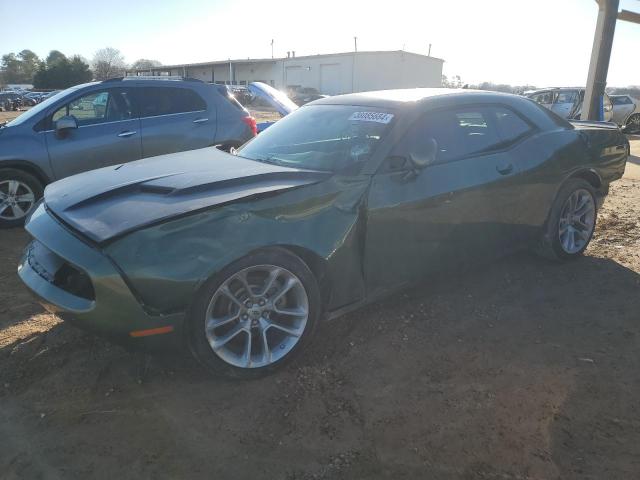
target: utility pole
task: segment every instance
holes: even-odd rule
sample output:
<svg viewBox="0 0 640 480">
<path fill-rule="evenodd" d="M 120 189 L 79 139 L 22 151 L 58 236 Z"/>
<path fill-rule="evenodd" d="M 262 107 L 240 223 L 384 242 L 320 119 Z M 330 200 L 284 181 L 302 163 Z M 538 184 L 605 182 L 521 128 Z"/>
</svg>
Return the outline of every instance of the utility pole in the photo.
<svg viewBox="0 0 640 480">
<path fill-rule="evenodd" d="M 432 45 L 430 42 L 428 50 L 428 56 L 431 56 L 431 49 Z"/>
<path fill-rule="evenodd" d="M 352 37 L 354 38 L 354 51 L 356 52 L 358 51 L 357 46 L 357 36 Z"/>
<path fill-rule="evenodd" d="M 274 39 L 272 39 L 271 42 L 271 57 L 273 60 L 274 56 Z"/>
</svg>

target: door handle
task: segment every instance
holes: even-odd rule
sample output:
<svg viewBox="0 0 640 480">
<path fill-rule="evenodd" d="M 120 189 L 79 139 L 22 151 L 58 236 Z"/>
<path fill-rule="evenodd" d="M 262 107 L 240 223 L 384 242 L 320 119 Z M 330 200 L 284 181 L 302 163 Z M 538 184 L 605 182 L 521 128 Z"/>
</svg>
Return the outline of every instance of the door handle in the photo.
<svg viewBox="0 0 640 480">
<path fill-rule="evenodd" d="M 513 170 L 513 164 L 509 163 L 510 164 L 505 164 L 497 165 L 496 168 L 497 172 L 501 174 L 501 175 L 505 175 L 510 174 Z"/>
<path fill-rule="evenodd" d="M 206 118 L 201 118 L 193 121 L 194 124 L 204 123 L 208 121 L 210 119 Z"/>
<path fill-rule="evenodd" d="M 138 132 L 134 131 L 124 131 L 120 133 L 116 136 L 123 138 L 129 137 L 136 134 Z"/>
</svg>

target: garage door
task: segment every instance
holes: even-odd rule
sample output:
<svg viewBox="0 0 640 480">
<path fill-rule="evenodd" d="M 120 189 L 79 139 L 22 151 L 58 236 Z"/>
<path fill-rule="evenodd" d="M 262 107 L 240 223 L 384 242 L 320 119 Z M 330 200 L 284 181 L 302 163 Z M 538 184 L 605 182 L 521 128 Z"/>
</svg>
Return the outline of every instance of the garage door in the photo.
<svg viewBox="0 0 640 480">
<path fill-rule="evenodd" d="M 302 86 L 302 68 L 299 66 L 293 66 L 291 67 L 286 67 L 286 81 L 285 83 L 286 87 Z"/>
<path fill-rule="evenodd" d="M 345 93 L 341 86 L 340 71 L 339 64 L 322 64 L 320 67 L 320 90 L 322 94 L 333 95 L 343 93 Z"/>
</svg>

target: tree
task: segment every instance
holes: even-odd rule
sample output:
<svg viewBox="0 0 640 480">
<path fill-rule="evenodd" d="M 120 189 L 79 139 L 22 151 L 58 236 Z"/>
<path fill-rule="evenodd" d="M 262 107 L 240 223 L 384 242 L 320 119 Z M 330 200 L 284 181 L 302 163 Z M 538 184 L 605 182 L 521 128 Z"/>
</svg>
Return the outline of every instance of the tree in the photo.
<svg viewBox="0 0 640 480">
<path fill-rule="evenodd" d="M 120 51 L 111 47 L 106 47 L 95 52 L 92 64 L 93 68 L 93 72 L 96 80 L 104 80 L 116 77 L 123 76 L 127 66 Z"/>
<path fill-rule="evenodd" d="M 14 53 L 10 53 L 2 56 L 1 66 L 3 77 L 3 82 L 8 84 L 13 83 L 24 83 L 21 75 L 20 62 L 16 57 Z"/>
<path fill-rule="evenodd" d="M 131 69 L 140 70 L 149 70 L 154 67 L 157 67 L 162 65 L 160 61 L 155 60 L 145 59 L 138 59 L 131 65 Z"/>
<path fill-rule="evenodd" d="M 67 88 L 74 85 L 87 82 L 91 80 L 93 76 L 88 64 L 78 54 L 69 59 L 59 51 L 52 51 L 47 58 L 46 64 L 42 64 L 34 77 L 34 85 L 36 88 L 55 89 L 60 89 Z"/>
<path fill-rule="evenodd" d="M 1 60 L 0 69 L 2 73 L 2 79 L 3 83 L 32 83 L 34 75 L 40 66 L 41 62 L 37 55 L 31 50 L 25 49 L 17 54 L 11 53 L 3 55 Z"/>
<path fill-rule="evenodd" d="M 42 62 L 38 56 L 32 51 L 28 49 L 24 49 L 17 55 L 21 62 L 21 70 L 24 77 L 27 81 L 27 83 L 32 83 L 35 74 L 39 68 Z"/>
<path fill-rule="evenodd" d="M 448 88 L 462 88 L 463 84 L 460 76 L 458 75 L 453 76 L 451 80 L 450 81 L 446 75 L 442 75 L 442 86 Z"/>
<path fill-rule="evenodd" d="M 52 66 L 58 62 L 67 60 L 66 56 L 61 52 L 57 50 L 52 50 L 49 54 L 46 59 L 46 62 L 47 66 Z"/>
</svg>

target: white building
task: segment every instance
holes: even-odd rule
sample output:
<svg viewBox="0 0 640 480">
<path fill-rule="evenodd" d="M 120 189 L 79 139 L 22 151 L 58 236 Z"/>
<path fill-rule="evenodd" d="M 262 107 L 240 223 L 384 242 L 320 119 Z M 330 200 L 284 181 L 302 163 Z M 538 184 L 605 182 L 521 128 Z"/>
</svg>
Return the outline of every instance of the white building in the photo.
<svg viewBox="0 0 640 480">
<path fill-rule="evenodd" d="M 291 87 L 312 87 L 324 94 L 330 95 L 383 89 L 425 87 L 440 87 L 441 83 L 443 59 L 402 51 L 371 51 L 328 54 L 295 57 L 295 51 L 287 58 L 234 60 L 163 66 L 147 70 L 128 71 L 126 75 L 170 75 L 194 78 L 208 82 L 243 85 L 255 81 L 267 83 L 279 89 L 285 89 Z"/>
</svg>

